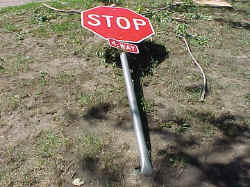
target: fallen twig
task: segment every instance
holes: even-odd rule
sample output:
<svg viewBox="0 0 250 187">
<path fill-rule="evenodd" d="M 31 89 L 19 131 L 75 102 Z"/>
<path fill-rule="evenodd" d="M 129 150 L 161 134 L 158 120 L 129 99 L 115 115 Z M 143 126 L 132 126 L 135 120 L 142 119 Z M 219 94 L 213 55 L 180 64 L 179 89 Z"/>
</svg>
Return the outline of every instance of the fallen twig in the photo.
<svg viewBox="0 0 250 187">
<path fill-rule="evenodd" d="M 172 17 L 172 19 L 178 22 L 187 23 L 187 20 L 186 20 L 182 18 L 176 17 Z"/>
<path fill-rule="evenodd" d="M 198 62 L 197 61 L 192 54 L 191 50 L 185 37 L 182 37 L 183 40 L 185 44 L 192 59 L 193 63 L 195 63 L 195 65 L 197 65 L 201 72 L 203 77 L 203 87 L 200 99 L 200 101 L 204 101 L 206 92 L 207 84 L 207 82 L 205 74 L 202 68 Z"/>
<path fill-rule="evenodd" d="M 75 13 L 80 14 L 81 14 L 81 11 L 75 10 L 63 10 L 52 7 L 44 3 L 42 3 L 42 5 L 48 8 L 58 12 L 62 12 L 72 14 L 77 14 Z"/>
</svg>

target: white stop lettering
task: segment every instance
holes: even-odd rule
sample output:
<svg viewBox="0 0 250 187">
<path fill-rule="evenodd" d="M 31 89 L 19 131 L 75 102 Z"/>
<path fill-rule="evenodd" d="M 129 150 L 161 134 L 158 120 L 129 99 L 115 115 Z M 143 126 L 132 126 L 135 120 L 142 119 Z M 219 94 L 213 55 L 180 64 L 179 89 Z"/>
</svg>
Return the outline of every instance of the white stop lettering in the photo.
<svg viewBox="0 0 250 187">
<path fill-rule="evenodd" d="M 122 29 L 130 29 L 130 23 L 128 19 L 124 17 L 117 17 L 116 22 L 119 28 L 120 27 Z M 121 23 L 121 20 L 125 20 L 124 21 L 126 25 L 124 27 Z"/>
</svg>

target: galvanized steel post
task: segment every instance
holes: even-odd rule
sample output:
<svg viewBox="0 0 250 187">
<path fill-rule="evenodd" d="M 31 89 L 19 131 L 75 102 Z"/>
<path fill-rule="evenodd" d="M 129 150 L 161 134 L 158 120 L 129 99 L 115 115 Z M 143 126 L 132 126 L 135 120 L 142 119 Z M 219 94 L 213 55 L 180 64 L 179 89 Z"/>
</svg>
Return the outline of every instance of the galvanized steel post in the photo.
<svg viewBox="0 0 250 187">
<path fill-rule="evenodd" d="M 140 115 L 138 108 L 131 77 L 129 68 L 126 54 L 123 51 L 120 56 L 121 61 L 127 90 L 127 94 L 130 107 L 134 130 L 136 135 L 137 143 L 138 148 L 139 150 L 141 173 L 145 175 L 151 175 L 152 173 L 152 166 L 150 161 L 150 157 L 148 149 L 146 145 L 145 139 L 142 126 Z"/>
</svg>

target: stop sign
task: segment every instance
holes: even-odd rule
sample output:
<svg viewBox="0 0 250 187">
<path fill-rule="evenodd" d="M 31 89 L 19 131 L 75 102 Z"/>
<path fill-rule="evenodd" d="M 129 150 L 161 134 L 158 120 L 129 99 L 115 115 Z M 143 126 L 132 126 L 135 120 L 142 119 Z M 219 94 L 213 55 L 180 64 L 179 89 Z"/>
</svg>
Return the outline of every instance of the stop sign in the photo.
<svg viewBox="0 0 250 187">
<path fill-rule="evenodd" d="M 133 11 L 126 8 L 114 7 L 103 6 L 100 6 L 81 12 L 81 18 L 82 26 L 87 29 L 93 32 L 101 37 L 105 39 L 114 39 L 120 41 L 138 43 L 154 34 L 154 31 L 149 19 Z"/>
</svg>

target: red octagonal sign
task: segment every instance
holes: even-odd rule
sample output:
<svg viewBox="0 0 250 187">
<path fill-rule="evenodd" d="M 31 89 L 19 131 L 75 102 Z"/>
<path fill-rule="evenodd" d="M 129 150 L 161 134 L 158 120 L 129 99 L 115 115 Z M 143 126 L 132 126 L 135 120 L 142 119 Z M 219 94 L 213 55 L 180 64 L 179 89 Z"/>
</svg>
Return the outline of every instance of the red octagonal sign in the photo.
<svg viewBox="0 0 250 187">
<path fill-rule="evenodd" d="M 82 26 L 87 29 L 91 31 L 105 39 L 113 39 L 121 41 L 128 42 L 138 43 L 149 37 L 155 33 L 149 19 L 133 11 L 126 8 L 114 7 L 103 6 L 99 6 L 82 12 L 81 15 Z"/>
</svg>

